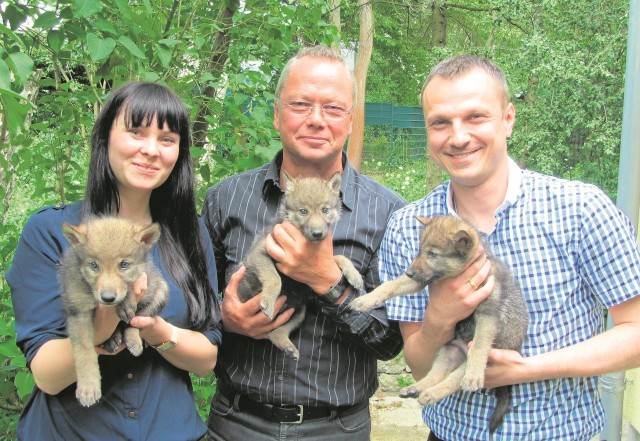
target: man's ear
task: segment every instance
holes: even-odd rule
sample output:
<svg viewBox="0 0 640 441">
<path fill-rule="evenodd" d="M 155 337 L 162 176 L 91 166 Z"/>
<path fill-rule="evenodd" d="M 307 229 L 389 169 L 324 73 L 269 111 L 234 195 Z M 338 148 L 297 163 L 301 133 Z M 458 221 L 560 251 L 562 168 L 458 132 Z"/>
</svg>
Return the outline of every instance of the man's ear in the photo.
<svg viewBox="0 0 640 441">
<path fill-rule="evenodd" d="M 273 126 L 276 131 L 280 132 L 279 125 L 280 127 L 279 120 L 279 115 L 280 111 L 278 106 L 276 102 L 274 102 L 273 121 Z"/>
<path fill-rule="evenodd" d="M 506 137 L 509 138 L 512 136 L 512 133 L 515 122 L 516 111 L 513 103 L 509 102 L 505 110 L 504 118 L 505 122 L 505 127 Z"/>
</svg>

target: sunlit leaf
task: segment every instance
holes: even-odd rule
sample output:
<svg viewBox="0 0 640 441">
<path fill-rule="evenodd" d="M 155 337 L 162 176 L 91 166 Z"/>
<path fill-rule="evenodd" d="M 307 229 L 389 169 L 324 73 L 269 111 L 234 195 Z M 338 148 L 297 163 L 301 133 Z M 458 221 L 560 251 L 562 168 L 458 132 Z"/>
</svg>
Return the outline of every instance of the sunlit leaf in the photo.
<svg viewBox="0 0 640 441">
<path fill-rule="evenodd" d="M 114 49 L 116 45 L 116 41 L 110 38 L 106 38 L 104 39 L 93 33 L 89 33 L 86 40 L 89 53 L 90 56 L 93 61 L 97 61 L 102 60 L 106 58 L 111 54 Z"/>
</svg>

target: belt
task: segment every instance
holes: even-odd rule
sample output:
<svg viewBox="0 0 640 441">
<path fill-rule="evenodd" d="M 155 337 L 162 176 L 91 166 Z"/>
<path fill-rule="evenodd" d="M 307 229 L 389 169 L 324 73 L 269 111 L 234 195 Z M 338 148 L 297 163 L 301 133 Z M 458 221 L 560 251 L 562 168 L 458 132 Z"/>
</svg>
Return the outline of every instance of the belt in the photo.
<svg viewBox="0 0 640 441">
<path fill-rule="evenodd" d="M 237 395 L 236 403 L 238 410 L 249 413 L 255 416 L 275 422 L 296 424 L 300 424 L 304 421 L 314 420 L 329 417 L 334 411 L 337 415 L 344 416 L 349 416 L 369 406 L 367 401 L 353 405 L 333 407 L 327 406 L 314 406 L 292 405 L 279 406 L 271 404 L 257 402 L 244 395 Z"/>
</svg>

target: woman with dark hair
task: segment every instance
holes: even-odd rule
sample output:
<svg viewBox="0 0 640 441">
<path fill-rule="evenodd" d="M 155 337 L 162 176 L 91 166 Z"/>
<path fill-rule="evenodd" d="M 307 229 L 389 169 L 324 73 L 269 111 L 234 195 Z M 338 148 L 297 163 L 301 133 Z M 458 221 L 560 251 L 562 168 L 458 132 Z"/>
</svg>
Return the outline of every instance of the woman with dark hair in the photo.
<svg viewBox="0 0 640 441">
<path fill-rule="evenodd" d="M 20 418 L 18 429 L 19 438 L 26 440 L 150 439 L 157 440 L 198 440 L 207 430 L 196 410 L 189 373 L 208 375 L 216 364 L 221 335 L 219 302 L 212 286 L 217 286 L 215 262 L 205 226 L 196 213 L 193 170 L 189 149 L 190 139 L 188 115 L 184 104 L 170 89 L 154 83 L 136 82 L 127 84 L 111 94 L 95 123 L 91 139 L 92 148 L 85 198 L 75 204 L 46 207 L 30 217 L 23 231 L 12 266 L 5 276 L 11 288 L 16 320 L 17 341 L 34 376 L 36 386 Z M 130 325 L 138 328 L 147 346 L 139 357 L 133 357 L 122 345 L 112 354 L 101 347 L 120 322 L 113 308 L 98 304 L 93 320 L 102 379 L 102 399 L 91 407 L 82 407 L 75 397 L 75 373 L 72 349 L 66 330 L 56 266 L 68 244 L 62 233 L 61 223 L 79 224 L 85 217 L 105 215 L 124 217 L 145 224 L 156 222 L 162 226 L 160 241 L 152 250 L 152 258 L 170 287 L 169 301 L 158 317 L 133 317 Z M 143 275 L 135 284 L 138 296 L 146 289 L 146 279 Z"/>
</svg>

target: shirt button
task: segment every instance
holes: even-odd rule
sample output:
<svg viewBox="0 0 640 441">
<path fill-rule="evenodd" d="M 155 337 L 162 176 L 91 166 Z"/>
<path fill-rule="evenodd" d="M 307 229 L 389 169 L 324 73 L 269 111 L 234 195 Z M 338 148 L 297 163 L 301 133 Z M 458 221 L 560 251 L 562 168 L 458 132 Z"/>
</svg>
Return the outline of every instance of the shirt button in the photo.
<svg viewBox="0 0 640 441">
<path fill-rule="evenodd" d="M 136 415 L 135 411 L 129 411 L 128 415 L 130 419 L 131 418 L 135 418 L 136 416 Z"/>
<path fill-rule="evenodd" d="M 282 374 L 279 374 L 277 377 L 278 380 L 282 381 L 284 377 Z"/>
<path fill-rule="evenodd" d="M 128 379 L 132 379 L 133 378 L 133 374 L 132 373 L 128 373 L 127 376 Z"/>
</svg>

